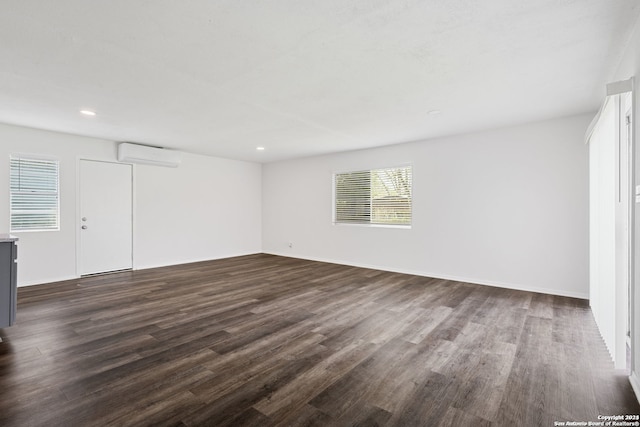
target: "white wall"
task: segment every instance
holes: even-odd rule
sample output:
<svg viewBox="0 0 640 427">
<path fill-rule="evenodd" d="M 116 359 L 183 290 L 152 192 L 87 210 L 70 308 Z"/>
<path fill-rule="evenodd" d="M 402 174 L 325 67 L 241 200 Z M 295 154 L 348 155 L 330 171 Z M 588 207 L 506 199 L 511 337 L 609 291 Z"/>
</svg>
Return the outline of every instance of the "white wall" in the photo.
<svg viewBox="0 0 640 427">
<path fill-rule="evenodd" d="M 261 164 L 235 161 L 184 153 L 182 165 L 177 169 L 138 165 L 134 166 L 134 268 L 144 268 L 261 252 Z M 13 153 L 22 153 L 53 156 L 60 161 L 61 230 L 56 232 L 13 233 L 20 237 L 18 279 L 20 285 L 42 283 L 77 277 L 76 262 L 77 198 L 76 192 L 78 159 L 83 158 L 110 161 L 116 161 L 116 143 L 108 141 L 0 124 L 0 232 L 9 232 L 9 156 Z"/>
<path fill-rule="evenodd" d="M 584 134 L 592 114 L 491 131 L 367 150 L 268 164 L 263 167 L 263 251 L 269 253 L 335 262 L 499 286 L 586 298 L 588 294 L 588 151 L 584 141 Z M 407 162 L 413 163 L 414 184 L 413 225 L 411 229 L 332 225 L 332 174 L 336 172 L 397 165 Z"/>
<path fill-rule="evenodd" d="M 185 153 L 180 168 L 172 169 L 136 164 L 136 231 L 134 244 L 136 268 L 146 268 L 164 265 L 220 258 L 261 252 L 261 164 L 242 162 L 210 157 L 190 155 Z"/>
</svg>

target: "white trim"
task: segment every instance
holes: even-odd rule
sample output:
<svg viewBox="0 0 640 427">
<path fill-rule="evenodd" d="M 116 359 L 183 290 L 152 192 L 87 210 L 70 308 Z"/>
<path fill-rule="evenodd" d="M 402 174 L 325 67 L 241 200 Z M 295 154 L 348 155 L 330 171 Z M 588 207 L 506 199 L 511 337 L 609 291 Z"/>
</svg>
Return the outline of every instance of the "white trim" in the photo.
<svg viewBox="0 0 640 427">
<path fill-rule="evenodd" d="M 510 283 L 491 281 L 466 277 L 407 269 L 398 269 L 393 267 L 381 266 L 363 263 L 346 262 L 341 260 L 294 255 L 273 251 L 275 252 L 263 252 L 266 254 L 313 261 L 329 263 L 362 268 L 372 269 L 391 272 L 432 278 L 495 287 L 507 289 L 546 294 L 588 300 L 588 293 L 578 292 L 566 292 L 555 289 L 540 287 L 535 287 Z"/>
<path fill-rule="evenodd" d="M 630 375 L 629 379 L 630 383 L 635 394 L 636 398 L 640 404 L 640 380 L 635 372 L 634 372 Z"/>
<path fill-rule="evenodd" d="M 607 105 L 611 101 L 611 97 L 606 97 L 595 116 L 590 123 L 587 129 L 585 136 L 585 144 L 588 144 L 593 133 L 594 129 Z"/>
<path fill-rule="evenodd" d="M 8 155 L 11 157 L 25 158 L 29 159 L 45 161 L 60 161 L 60 157 L 53 155 L 49 155 L 37 154 L 25 152 L 12 152 Z"/>
<path fill-rule="evenodd" d="M 137 164 L 131 164 L 132 169 L 131 170 L 131 192 L 132 202 L 131 206 L 132 212 L 132 228 L 131 245 L 132 243 L 131 252 L 131 266 L 132 270 L 137 270 L 136 262 L 137 234 L 136 232 L 137 228 L 137 187 L 136 183 L 137 179 Z"/>
<path fill-rule="evenodd" d="M 137 266 L 132 269 L 135 271 L 144 270 L 174 266 L 203 262 L 214 261 L 225 259 L 245 256 L 262 254 L 263 252 L 257 251 L 259 252 L 233 253 L 217 256 L 214 258 L 194 258 L 180 261 L 180 262 L 168 264 L 150 264 Z"/>
<path fill-rule="evenodd" d="M 80 277 L 81 276 L 69 275 L 64 275 L 66 276 L 61 276 L 49 279 L 48 278 L 46 282 L 29 282 L 21 283 L 17 286 L 20 287 L 35 286 L 40 285 L 60 282 L 79 279 Z"/>
<path fill-rule="evenodd" d="M 340 226 L 353 227 L 376 228 L 386 228 L 407 229 L 412 229 L 412 224 L 403 225 L 395 224 L 383 224 L 375 223 L 371 224 L 361 223 L 351 223 L 335 222 L 335 219 L 332 225 L 340 227 Z M 334 204 L 335 202 L 335 196 L 334 198 Z"/>
<path fill-rule="evenodd" d="M 630 194 L 630 221 L 629 228 L 631 237 L 630 244 L 630 257 L 629 270 L 630 275 L 629 292 L 630 309 L 629 318 L 630 323 L 629 327 L 631 344 L 630 348 L 631 364 L 631 372 L 630 381 L 638 401 L 640 404 L 640 381 L 638 378 L 637 372 L 640 366 L 636 366 L 636 361 L 640 350 L 637 346 L 640 342 L 640 330 L 635 330 L 637 316 L 640 316 L 640 311 L 636 303 L 638 296 L 637 294 L 640 283 L 637 279 L 636 262 L 637 251 L 640 246 L 640 242 L 637 241 L 638 234 L 637 229 L 640 225 L 636 222 L 637 207 L 635 199 L 635 190 L 637 182 L 637 151 L 640 147 L 636 145 L 637 137 L 638 116 L 636 94 L 632 89 L 630 113 L 631 111 L 631 143 L 629 156 L 631 161 L 630 168 L 630 179 L 631 183 Z M 632 88 L 635 86 L 635 78 L 631 76 Z M 640 29 L 640 18 L 637 22 L 636 29 Z"/>
<path fill-rule="evenodd" d="M 637 208 L 635 197 L 635 190 L 638 178 L 636 175 L 638 166 L 636 150 L 640 149 L 636 144 L 638 137 L 638 110 L 635 91 L 633 91 L 631 97 L 631 146 L 629 155 L 631 159 L 630 171 L 631 177 L 631 199 L 630 203 L 631 207 L 631 220 L 629 226 L 631 237 L 630 248 L 629 277 L 629 300 L 631 309 L 629 315 L 629 329 L 631 337 L 631 375 L 629 378 L 637 399 L 640 404 L 640 381 L 637 373 L 640 366 L 636 366 L 636 361 L 640 352 L 640 330 L 634 330 L 637 323 L 636 319 L 640 314 L 640 309 L 635 302 L 639 299 L 637 294 L 640 283 L 637 279 L 637 274 L 635 261 L 640 244 L 637 240 L 638 233 L 636 230 L 640 225 L 636 221 Z M 635 27 L 640 28 L 640 24 Z M 632 82 L 635 82 L 632 76 Z"/>
<path fill-rule="evenodd" d="M 263 254 L 272 255 L 305 260 L 329 263 L 355 267 L 372 269 L 397 273 L 414 275 L 432 278 L 501 288 L 519 291 L 532 292 L 582 299 L 588 299 L 587 295 L 583 293 L 567 292 L 559 292 L 555 289 L 526 286 L 521 286 L 499 282 L 492 282 L 470 278 L 437 274 L 432 274 L 422 271 L 398 269 L 359 263 L 353 263 L 321 258 L 297 256 L 292 256 L 291 254 L 272 252 L 248 252 L 244 253 L 227 254 L 214 258 L 194 259 L 186 260 L 173 264 L 153 264 L 136 266 L 132 269 L 135 271 L 201 262 L 212 261 L 236 257 Z M 40 283 L 25 283 L 20 286 L 31 286 L 62 281 L 79 279 L 79 276 L 66 276 L 49 281 Z M 636 396 L 640 396 L 640 387 L 637 387 Z"/>
<path fill-rule="evenodd" d="M 214 258 L 191 259 L 169 264 L 152 264 L 141 266 L 135 266 L 131 269 L 121 270 L 124 271 L 135 271 L 167 267 L 201 262 L 214 261 L 230 258 L 245 256 L 262 254 L 264 252 L 249 252 L 245 253 L 241 253 L 227 254 Z M 83 277 L 80 275 L 71 275 L 67 276 L 63 276 L 42 282 L 31 282 L 23 283 L 18 287 L 34 286 L 59 282 L 73 280 L 78 280 Z"/>
<path fill-rule="evenodd" d="M 413 161 L 409 161 L 405 162 L 395 163 L 391 165 L 387 163 L 379 162 L 380 166 L 367 166 L 350 168 L 346 169 L 342 169 L 334 170 L 332 173 L 333 176 L 340 174 L 350 173 L 363 172 L 380 169 L 390 169 L 407 167 L 411 166 L 413 168 Z"/>
<path fill-rule="evenodd" d="M 585 144 L 588 143 L 592 135 L 594 128 L 607 104 L 613 96 L 628 92 L 633 92 L 633 77 L 626 80 L 619 81 L 610 83 L 606 85 L 606 96 L 595 116 L 589 125 L 585 134 Z"/>
<path fill-rule="evenodd" d="M 624 93 L 633 91 L 633 82 L 632 78 L 629 79 L 610 83 L 606 85 L 606 90 L 607 96 L 618 95 Z"/>
</svg>

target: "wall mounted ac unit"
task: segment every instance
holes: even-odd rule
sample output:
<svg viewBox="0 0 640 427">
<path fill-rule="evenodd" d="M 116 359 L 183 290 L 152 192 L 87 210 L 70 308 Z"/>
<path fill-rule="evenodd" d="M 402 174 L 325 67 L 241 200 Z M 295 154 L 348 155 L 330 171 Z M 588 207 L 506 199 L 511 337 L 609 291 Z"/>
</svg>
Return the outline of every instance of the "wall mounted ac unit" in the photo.
<svg viewBox="0 0 640 427">
<path fill-rule="evenodd" d="M 147 146 L 129 143 L 120 143 L 118 146 L 118 161 L 122 162 L 144 164 L 169 167 L 178 167 L 181 161 L 181 152 L 162 148 L 151 147 Z"/>
</svg>

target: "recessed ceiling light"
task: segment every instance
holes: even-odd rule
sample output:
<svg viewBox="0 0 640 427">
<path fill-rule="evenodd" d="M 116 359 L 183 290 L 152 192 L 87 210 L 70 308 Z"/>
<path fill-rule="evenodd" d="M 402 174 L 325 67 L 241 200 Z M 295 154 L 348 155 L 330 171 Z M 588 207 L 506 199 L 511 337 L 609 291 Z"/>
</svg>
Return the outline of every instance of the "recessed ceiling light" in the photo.
<svg viewBox="0 0 640 427">
<path fill-rule="evenodd" d="M 89 110 L 80 110 L 80 113 L 87 116 L 94 116 L 97 114 L 93 111 Z"/>
<path fill-rule="evenodd" d="M 428 112 L 429 115 L 433 115 L 432 116 L 441 114 L 441 111 L 439 110 L 432 110 Z"/>
<path fill-rule="evenodd" d="M 259 151 L 264 151 L 265 149 L 265 147 L 256 147 L 256 150 Z"/>
</svg>

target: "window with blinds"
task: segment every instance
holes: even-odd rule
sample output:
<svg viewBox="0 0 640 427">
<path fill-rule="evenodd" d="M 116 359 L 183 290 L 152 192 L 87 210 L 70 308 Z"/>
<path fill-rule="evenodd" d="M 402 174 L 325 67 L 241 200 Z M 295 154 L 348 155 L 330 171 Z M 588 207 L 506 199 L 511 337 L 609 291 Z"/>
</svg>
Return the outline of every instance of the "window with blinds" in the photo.
<svg viewBox="0 0 640 427">
<path fill-rule="evenodd" d="M 21 231 L 36 231 L 59 230 L 59 161 L 17 157 L 11 157 L 10 162 L 10 227 L 12 232 Z"/>
<path fill-rule="evenodd" d="M 361 224 L 397 225 L 411 225 L 412 215 L 412 166 L 378 169 L 341 173 L 334 174 L 334 202 L 335 206 L 334 223 Z"/>
</svg>

